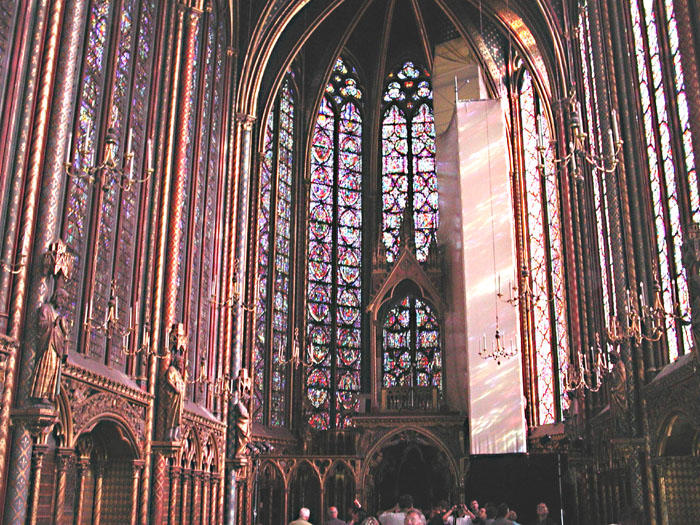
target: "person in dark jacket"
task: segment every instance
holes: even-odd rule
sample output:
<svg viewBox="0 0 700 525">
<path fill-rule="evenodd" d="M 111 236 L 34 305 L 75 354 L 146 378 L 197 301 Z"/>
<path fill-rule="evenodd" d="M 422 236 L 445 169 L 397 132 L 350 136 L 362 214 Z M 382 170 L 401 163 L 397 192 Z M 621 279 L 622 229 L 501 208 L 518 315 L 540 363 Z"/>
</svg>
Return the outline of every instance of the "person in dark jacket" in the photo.
<svg viewBox="0 0 700 525">
<path fill-rule="evenodd" d="M 346 525 L 346 522 L 338 518 L 338 510 L 336 506 L 332 506 L 328 508 L 328 519 L 326 523 L 328 525 Z"/>
<path fill-rule="evenodd" d="M 540 502 L 537 506 L 536 510 L 537 514 L 537 519 L 531 525 L 558 525 L 558 520 L 550 516 L 548 507 L 545 502 Z"/>
<path fill-rule="evenodd" d="M 493 525 L 514 525 L 513 521 L 507 518 L 509 511 L 508 505 L 505 503 L 501 503 L 498 507 L 496 512 L 496 516 L 493 522 Z"/>
</svg>

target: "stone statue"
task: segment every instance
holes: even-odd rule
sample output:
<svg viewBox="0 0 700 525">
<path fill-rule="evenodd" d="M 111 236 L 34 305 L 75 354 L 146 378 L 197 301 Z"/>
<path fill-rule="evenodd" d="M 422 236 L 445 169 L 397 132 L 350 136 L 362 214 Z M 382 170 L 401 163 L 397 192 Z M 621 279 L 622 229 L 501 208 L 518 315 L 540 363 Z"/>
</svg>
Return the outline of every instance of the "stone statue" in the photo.
<svg viewBox="0 0 700 525">
<path fill-rule="evenodd" d="M 179 441 L 181 437 L 181 428 L 183 407 L 186 383 L 186 372 L 184 369 L 183 357 L 179 356 L 175 356 L 171 361 L 165 376 L 165 418 L 166 440 L 175 441 Z"/>
<path fill-rule="evenodd" d="M 243 402 L 239 400 L 235 407 L 235 411 L 234 415 L 236 424 L 236 437 L 235 456 L 238 457 L 246 455 L 246 449 L 250 440 L 251 432 L 251 422 L 249 412 L 247 408 Z"/>
<path fill-rule="evenodd" d="M 688 286 L 689 290 L 689 298 L 691 306 L 690 317 L 695 347 L 697 347 L 700 340 L 700 224 L 692 223 L 686 227 L 686 235 L 682 247 L 682 261 L 687 273 Z"/>
<path fill-rule="evenodd" d="M 59 312 L 66 307 L 69 299 L 68 292 L 62 288 L 56 288 L 50 301 L 39 306 L 37 323 L 38 333 L 38 340 L 37 349 L 38 357 L 35 367 L 30 396 L 31 398 L 51 403 L 55 400 L 60 388 L 60 375 L 62 363 L 66 357 L 66 338 L 68 334 L 68 326 L 65 318 Z"/>
<path fill-rule="evenodd" d="M 179 441 L 181 437 L 181 430 L 183 407 L 187 381 L 187 373 L 184 356 L 187 350 L 187 337 L 182 323 L 173 324 L 170 334 L 170 349 L 171 361 L 165 375 L 164 387 L 165 415 L 164 428 L 166 429 L 165 440 Z"/>
<path fill-rule="evenodd" d="M 246 403 L 250 395 L 251 381 L 246 368 L 241 368 L 236 380 L 237 386 L 236 392 L 238 400 L 234 408 L 234 416 L 236 428 L 236 437 L 235 456 L 239 457 L 246 454 L 246 449 L 251 437 L 251 418 Z"/>
<path fill-rule="evenodd" d="M 609 382 L 609 390 L 611 411 L 614 418 L 620 422 L 626 417 L 626 413 L 628 406 L 627 402 L 626 377 L 626 369 L 621 356 L 614 352 L 610 352 L 610 361 L 613 365 Z"/>
</svg>

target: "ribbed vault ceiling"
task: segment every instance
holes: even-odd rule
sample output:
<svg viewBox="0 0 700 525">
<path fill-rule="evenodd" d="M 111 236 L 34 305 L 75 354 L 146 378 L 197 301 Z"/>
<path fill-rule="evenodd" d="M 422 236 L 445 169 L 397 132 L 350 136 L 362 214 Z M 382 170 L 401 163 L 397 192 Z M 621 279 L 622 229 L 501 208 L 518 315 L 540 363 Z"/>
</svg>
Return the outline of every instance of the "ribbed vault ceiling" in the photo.
<svg viewBox="0 0 700 525">
<path fill-rule="evenodd" d="M 274 48 L 269 53 L 255 104 L 259 111 L 267 107 L 285 72 L 293 64 L 303 75 L 305 108 L 315 107 L 322 88 L 326 83 L 335 59 L 341 52 L 349 57 L 358 69 L 370 93 L 378 93 L 387 72 L 408 57 L 431 69 L 435 46 L 445 41 L 460 38 L 467 42 L 476 60 L 482 64 L 489 89 L 495 94 L 499 81 L 498 60 L 502 69 L 504 56 L 495 57 L 487 51 L 499 38 L 502 49 L 518 43 L 518 30 L 513 20 L 519 20 L 508 0 L 487 2 L 456 0 L 343 0 L 311 1 L 293 11 L 293 3 L 286 0 L 259 12 L 256 29 L 251 36 L 274 41 Z M 275 25 L 275 20 L 292 11 L 288 21 Z M 536 9 L 537 1 L 528 7 L 519 6 L 521 10 Z M 540 15 L 540 26 L 547 25 Z M 257 41 L 254 37 L 249 45 L 254 46 Z M 247 52 L 254 53 L 255 49 L 249 47 Z M 503 8 L 503 15 L 498 9 Z"/>
</svg>

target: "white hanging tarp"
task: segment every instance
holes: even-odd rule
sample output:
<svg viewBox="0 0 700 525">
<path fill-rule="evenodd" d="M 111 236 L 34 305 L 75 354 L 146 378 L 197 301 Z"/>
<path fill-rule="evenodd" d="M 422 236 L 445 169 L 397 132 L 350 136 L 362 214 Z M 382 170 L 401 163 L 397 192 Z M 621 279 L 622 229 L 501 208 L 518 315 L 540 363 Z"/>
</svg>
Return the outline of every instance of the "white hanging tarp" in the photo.
<svg viewBox="0 0 700 525">
<path fill-rule="evenodd" d="M 460 378 L 466 376 L 466 405 L 469 422 L 470 454 L 491 454 L 522 453 L 526 451 L 526 429 L 522 380 L 521 354 L 499 360 L 481 358 L 479 352 L 485 346 L 489 351 L 495 342 L 496 314 L 501 340 L 505 346 L 519 348 L 520 344 L 517 309 L 506 302 L 510 295 L 509 287 L 516 279 L 513 202 L 509 171 L 505 125 L 500 101 L 495 100 L 458 101 L 450 127 L 438 140 L 437 155 L 440 192 L 441 222 L 440 237 L 448 243 L 447 255 L 454 285 L 449 298 L 451 314 L 446 321 L 446 346 L 466 355 L 466 359 L 458 359 L 467 369 L 447 371 Z M 501 299 L 496 298 L 500 279 Z"/>
</svg>

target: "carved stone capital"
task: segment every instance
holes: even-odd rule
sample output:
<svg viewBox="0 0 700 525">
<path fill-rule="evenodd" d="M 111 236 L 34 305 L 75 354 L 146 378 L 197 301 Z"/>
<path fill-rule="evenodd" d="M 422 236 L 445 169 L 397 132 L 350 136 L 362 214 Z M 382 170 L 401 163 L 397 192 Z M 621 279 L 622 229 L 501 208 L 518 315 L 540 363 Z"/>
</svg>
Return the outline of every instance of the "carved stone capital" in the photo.
<svg viewBox="0 0 700 525">
<path fill-rule="evenodd" d="M 255 116 L 244 113 L 236 113 L 235 118 L 236 122 L 240 123 L 245 131 L 250 131 L 253 125 L 256 120 Z"/>
<path fill-rule="evenodd" d="M 88 463 L 91 454 L 94 447 L 94 443 L 92 437 L 88 435 L 84 435 L 79 438 L 76 447 L 80 460 L 81 464 L 87 457 Z"/>
<path fill-rule="evenodd" d="M 59 472 L 63 472 L 67 470 L 74 455 L 74 450 L 65 448 L 60 448 L 57 452 L 57 468 Z"/>
<path fill-rule="evenodd" d="M 49 449 L 48 445 L 44 444 L 37 444 L 33 447 L 32 454 L 33 458 L 37 461 L 37 459 L 40 463 L 43 457 L 46 453 L 47 453 Z"/>
<path fill-rule="evenodd" d="M 170 441 L 154 441 L 152 446 L 153 454 L 159 454 L 166 458 L 172 457 L 176 457 L 179 452 L 181 447 L 180 443 L 174 443 Z"/>
<path fill-rule="evenodd" d="M 248 478 L 248 471 L 250 467 L 250 461 L 248 457 L 242 456 L 244 457 L 236 457 L 232 459 L 227 461 L 227 462 L 234 471 L 235 473 L 237 483 L 244 480 Z"/>
<path fill-rule="evenodd" d="M 140 474 L 140 473 L 143 469 L 145 465 L 145 461 L 143 460 L 133 460 L 132 465 L 132 471 L 135 476 Z"/>
<path fill-rule="evenodd" d="M 58 414 L 56 408 L 52 405 L 42 404 L 12 411 L 12 419 L 14 424 L 23 426 L 32 436 L 36 445 L 41 445 L 45 444 L 51 431 L 58 420 Z"/>
</svg>

